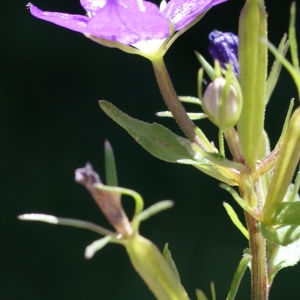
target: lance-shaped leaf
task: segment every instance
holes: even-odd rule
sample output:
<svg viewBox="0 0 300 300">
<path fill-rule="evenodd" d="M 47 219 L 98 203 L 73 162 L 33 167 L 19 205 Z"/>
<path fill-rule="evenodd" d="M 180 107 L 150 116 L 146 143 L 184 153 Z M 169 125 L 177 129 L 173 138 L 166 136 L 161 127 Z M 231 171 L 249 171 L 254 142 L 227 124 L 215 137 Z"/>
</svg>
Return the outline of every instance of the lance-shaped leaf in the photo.
<svg viewBox="0 0 300 300">
<path fill-rule="evenodd" d="M 273 177 L 271 182 L 269 188 L 264 207 L 262 213 L 263 218 L 262 219 L 265 224 L 271 224 L 274 216 L 278 210 L 285 196 L 289 186 L 291 182 L 292 177 L 298 164 L 300 155 L 300 107 L 293 114 L 286 135 L 275 169 Z"/>
<path fill-rule="evenodd" d="M 133 118 L 124 113 L 107 101 L 100 101 L 100 106 L 104 112 L 129 133 L 137 142 L 154 156 L 166 161 L 174 163 L 181 159 L 188 159 L 199 163 L 203 162 L 204 164 L 208 163 L 200 158 L 196 160 L 190 146 L 192 142 L 173 133 L 168 129 L 158 124 L 150 124 Z"/>
<path fill-rule="evenodd" d="M 237 181 L 234 175 L 230 170 L 226 174 L 226 170 L 219 169 L 215 166 L 207 159 L 200 154 L 196 153 L 192 150 L 190 141 L 175 134 L 168 129 L 158 124 L 150 124 L 133 118 L 124 113 L 107 101 L 100 101 L 100 106 L 104 112 L 123 128 L 144 148 L 152 155 L 158 158 L 168 162 L 186 164 L 192 165 L 209 175 L 221 181 L 230 185 L 237 185 Z"/>
<path fill-rule="evenodd" d="M 239 76 L 244 103 L 238 125 L 238 130 L 241 144 L 244 156 L 248 165 L 253 169 L 256 164 L 259 147 L 262 138 L 264 118 L 267 69 L 267 48 L 265 44 L 261 42 L 261 38 L 267 38 L 266 13 L 263 0 L 248 0 L 242 10 L 240 18 L 239 35 L 239 63 L 240 71 Z"/>
</svg>

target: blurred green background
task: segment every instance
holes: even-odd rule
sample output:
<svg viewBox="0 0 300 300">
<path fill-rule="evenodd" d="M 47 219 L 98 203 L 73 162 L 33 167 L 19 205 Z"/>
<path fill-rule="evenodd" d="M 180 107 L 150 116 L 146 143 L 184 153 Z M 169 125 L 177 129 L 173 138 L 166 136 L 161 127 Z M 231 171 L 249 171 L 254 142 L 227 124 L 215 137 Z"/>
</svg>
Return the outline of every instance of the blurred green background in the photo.
<svg viewBox="0 0 300 300">
<path fill-rule="evenodd" d="M 243 218 L 241 211 L 227 193 L 219 188 L 216 180 L 209 178 L 190 166 L 168 164 L 153 157 L 140 147 L 126 132 L 107 117 L 100 109 L 97 101 L 101 99 L 109 100 L 131 116 L 150 122 L 159 122 L 181 135 L 172 119 L 158 119 L 154 113 L 165 109 L 149 62 L 141 57 L 127 54 L 115 49 L 106 48 L 88 40 L 82 35 L 31 17 L 24 0 L 4 1 L 1 11 L 0 98 L 1 180 L 0 299 L 8 300 L 97 299 L 155 299 L 132 268 L 122 246 L 109 244 L 90 261 L 85 260 L 83 256 L 85 247 L 99 237 L 94 233 L 78 229 L 54 226 L 40 223 L 19 221 L 16 215 L 32 212 L 40 212 L 65 217 L 87 220 L 110 227 L 89 195 L 83 188 L 74 182 L 74 170 L 89 161 L 104 179 L 103 145 L 105 138 L 110 141 L 115 151 L 120 185 L 138 191 L 144 198 L 146 207 L 162 199 L 173 199 L 176 204 L 174 208 L 155 216 L 142 224 L 140 233 L 153 241 L 160 249 L 168 242 L 183 282 L 191 298 L 195 300 L 195 288 L 202 288 L 208 295 L 210 280 L 215 282 L 218 299 L 225 299 L 235 270 L 247 242 L 231 223 L 222 205 L 223 200 L 231 203 Z M 192 51 L 197 50 L 209 59 L 207 34 L 214 29 L 237 32 L 238 16 L 244 0 L 229 0 L 228 2 L 212 9 L 200 22 L 177 40 L 166 55 L 165 60 L 178 95 L 196 95 L 196 76 L 199 65 Z M 284 70 L 280 80 L 280 86 L 276 89 L 266 115 L 266 125 L 273 147 L 279 135 L 290 99 L 297 95 L 292 81 Z M 275 279 L 270 299 L 299 299 L 300 289 L 300 265 L 279 272 Z M 269 16 L 269 39 L 277 45 L 287 28 L 290 1 L 269 1 L 267 5 Z M 78 0 L 36 0 L 34 4 L 45 10 L 83 14 Z M 250 299 L 249 270 L 236 299 Z M 206 119 L 199 124 L 211 140 L 217 141 L 217 131 Z M 132 214 L 133 203 L 129 197 L 123 199 L 128 215 Z"/>
</svg>

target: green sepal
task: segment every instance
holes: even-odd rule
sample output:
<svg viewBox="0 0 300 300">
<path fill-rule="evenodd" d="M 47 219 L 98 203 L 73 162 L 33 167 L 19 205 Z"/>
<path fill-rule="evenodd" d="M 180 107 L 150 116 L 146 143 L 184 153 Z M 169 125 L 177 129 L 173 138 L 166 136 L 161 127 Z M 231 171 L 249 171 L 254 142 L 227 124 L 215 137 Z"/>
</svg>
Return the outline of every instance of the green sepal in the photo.
<svg viewBox="0 0 300 300">
<path fill-rule="evenodd" d="M 108 235 L 109 236 L 106 236 L 93 242 L 93 243 L 86 247 L 84 256 L 85 256 L 86 259 L 91 259 L 97 251 L 101 250 L 104 247 L 110 242 L 114 239 L 112 237 Z"/>
<path fill-rule="evenodd" d="M 105 154 L 105 164 L 106 180 L 106 184 L 110 186 L 118 186 L 117 174 L 115 160 L 113 150 L 109 142 L 107 141 L 105 141 L 105 148 L 104 146 Z"/>
<path fill-rule="evenodd" d="M 234 300 L 238 290 L 240 283 L 245 272 L 249 263 L 251 262 L 252 256 L 248 254 L 244 254 L 238 266 L 234 275 L 233 281 L 232 281 L 228 295 L 226 299 L 227 300 Z"/>
<path fill-rule="evenodd" d="M 188 300 L 189 298 L 186 292 L 182 286 L 178 278 L 171 269 L 162 255 L 155 245 L 150 241 L 139 235 L 133 235 L 125 246 L 130 259 L 133 266 L 138 273 L 158 300 Z"/>
<path fill-rule="evenodd" d="M 300 108 L 298 108 L 293 114 L 282 146 L 270 185 L 268 191 L 265 204 L 263 208 L 262 215 L 262 220 L 266 225 L 271 224 L 274 217 L 284 199 L 285 196 L 296 168 L 299 162 L 300 152 Z"/>
<path fill-rule="evenodd" d="M 240 67 L 239 77 L 243 98 L 243 108 L 237 125 L 241 144 L 246 163 L 254 170 L 258 156 L 259 145 L 261 142 L 264 122 L 265 104 L 266 81 L 267 73 L 267 48 L 265 44 L 261 42 L 261 38 L 267 38 L 267 27 L 266 19 L 267 17 L 263 0 L 247 0 L 241 12 L 239 23 L 239 69 Z"/>
<path fill-rule="evenodd" d="M 285 120 L 280 137 L 276 145 L 276 147 L 281 147 L 284 140 L 286 136 L 287 131 L 290 120 L 294 105 L 294 100 L 293 98 L 290 102 L 290 103 L 287 114 Z"/>
<path fill-rule="evenodd" d="M 196 56 L 203 68 L 212 81 L 216 78 L 216 73 L 214 67 L 209 64 L 201 54 L 195 51 Z"/>
<path fill-rule="evenodd" d="M 173 272 L 178 278 L 180 280 L 179 272 L 178 271 L 175 263 L 172 257 L 171 252 L 168 247 L 168 243 L 166 243 L 163 249 L 163 256 L 165 259 L 167 263 Z"/>
</svg>

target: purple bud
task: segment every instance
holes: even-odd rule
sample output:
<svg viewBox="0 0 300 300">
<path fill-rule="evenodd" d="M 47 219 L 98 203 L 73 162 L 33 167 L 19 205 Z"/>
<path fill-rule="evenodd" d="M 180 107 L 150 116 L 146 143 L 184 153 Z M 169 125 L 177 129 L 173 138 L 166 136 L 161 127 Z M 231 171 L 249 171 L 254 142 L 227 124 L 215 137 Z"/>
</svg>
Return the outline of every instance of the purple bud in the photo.
<svg viewBox="0 0 300 300">
<path fill-rule="evenodd" d="M 238 54 L 238 45 L 239 41 L 237 36 L 232 33 L 228 32 L 223 32 L 215 30 L 209 34 L 209 38 L 210 42 L 209 51 L 212 56 L 214 60 L 218 60 L 222 68 L 226 68 L 225 64 L 232 62 L 234 71 L 237 77 L 239 73 Z"/>
</svg>

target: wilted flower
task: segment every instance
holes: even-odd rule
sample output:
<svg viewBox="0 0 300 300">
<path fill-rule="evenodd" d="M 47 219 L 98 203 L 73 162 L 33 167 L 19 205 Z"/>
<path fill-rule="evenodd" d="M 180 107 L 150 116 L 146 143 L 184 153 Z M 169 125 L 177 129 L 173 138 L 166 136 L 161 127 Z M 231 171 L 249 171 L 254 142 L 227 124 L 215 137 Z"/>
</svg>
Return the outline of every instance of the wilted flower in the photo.
<svg viewBox="0 0 300 300">
<path fill-rule="evenodd" d="M 177 31 L 191 24 L 197 17 L 205 12 L 212 7 L 228 0 L 172 0 L 166 4 L 163 1 L 160 9 L 153 3 L 141 0 L 79 0 L 86 12 L 86 16 L 63 13 L 43 11 L 36 7 L 30 3 L 28 4 L 31 14 L 36 17 L 80 33 L 87 34 L 103 39 L 128 45 L 132 45 L 144 51 L 145 45 L 138 44 L 145 41 L 153 41 L 155 45 L 151 47 L 154 51 L 159 49 L 165 39 L 169 36 L 171 31 L 170 25 L 170 21 L 175 31 Z"/>
<path fill-rule="evenodd" d="M 99 175 L 95 172 L 90 164 L 86 164 L 86 166 L 82 168 L 76 169 L 75 174 L 75 181 L 83 185 L 90 193 L 99 207 L 110 223 L 116 230 L 119 233 L 126 237 L 131 235 L 132 229 L 128 219 L 122 207 L 121 202 L 121 194 L 117 192 L 110 191 L 100 188 L 104 186 L 103 185 L 100 180 Z"/>
<path fill-rule="evenodd" d="M 234 71 L 237 77 L 239 73 L 238 54 L 238 45 L 239 41 L 237 36 L 230 32 L 223 32 L 215 30 L 209 34 L 209 38 L 210 42 L 209 51 L 213 58 L 213 59 L 218 60 L 222 68 L 225 68 L 225 65 L 232 62 Z"/>
</svg>

